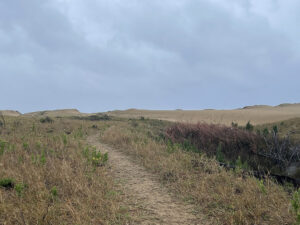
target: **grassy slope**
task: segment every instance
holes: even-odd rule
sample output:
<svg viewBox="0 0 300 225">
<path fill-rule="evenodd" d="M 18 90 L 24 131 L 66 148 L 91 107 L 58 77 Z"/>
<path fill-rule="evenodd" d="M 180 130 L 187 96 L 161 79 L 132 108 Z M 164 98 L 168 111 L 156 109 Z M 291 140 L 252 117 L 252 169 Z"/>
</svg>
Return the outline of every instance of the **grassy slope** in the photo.
<svg viewBox="0 0 300 225">
<path fill-rule="evenodd" d="M 290 203 L 291 197 L 282 187 L 269 180 L 263 183 L 252 177 L 243 175 L 240 171 L 227 171 L 219 166 L 215 160 L 199 154 L 183 151 L 179 146 L 169 146 L 159 140 L 159 133 L 166 127 L 158 121 L 152 120 L 129 120 L 114 125 L 102 132 L 101 139 L 105 142 L 116 147 L 130 155 L 138 159 L 139 162 L 151 171 L 159 175 L 163 183 L 179 196 L 196 204 L 197 208 L 216 224 L 276 224 L 280 225 L 285 224 L 292 224 L 295 222 Z"/>
<path fill-rule="evenodd" d="M 6 128 L 0 127 L 0 181 L 8 178 L 13 180 L 15 188 L 6 188 L 0 187 L 0 224 L 125 224 L 125 212 L 120 209 L 121 199 L 114 189 L 113 181 L 109 175 L 105 166 L 98 166 L 92 161 L 91 148 L 87 151 L 85 144 L 85 135 L 91 125 L 89 122 L 63 119 L 55 119 L 54 123 L 41 123 L 35 118 L 17 117 L 19 118 L 6 118 Z"/>
</svg>

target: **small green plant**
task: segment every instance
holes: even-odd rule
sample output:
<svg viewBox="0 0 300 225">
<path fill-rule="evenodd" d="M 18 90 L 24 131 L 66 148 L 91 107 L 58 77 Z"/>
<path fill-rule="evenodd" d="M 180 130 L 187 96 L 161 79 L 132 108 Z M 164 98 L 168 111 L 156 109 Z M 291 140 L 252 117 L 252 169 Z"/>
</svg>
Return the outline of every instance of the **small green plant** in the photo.
<svg viewBox="0 0 300 225">
<path fill-rule="evenodd" d="M 241 160 L 240 156 L 238 156 L 238 160 L 237 158 L 235 165 L 237 170 L 239 170 L 243 168 L 243 162 Z"/>
<path fill-rule="evenodd" d="M 220 142 L 217 148 L 216 155 L 216 159 L 218 162 L 225 163 L 225 157 L 222 151 L 222 143 Z"/>
<path fill-rule="evenodd" d="M 265 194 L 267 193 L 266 188 L 264 184 L 264 181 L 263 180 L 259 180 L 258 183 L 259 188 L 262 193 Z"/>
<path fill-rule="evenodd" d="M 28 150 L 29 148 L 29 144 L 26 142 L 24 142 L 23 145 L 24 150 Z"/>
<path fill-rule="evenodd" d="M 108 153 L 104 153 L 103 155 L 100 151 L 97 151 L 96 147 L 92 147 L 92 149 L 88 146 L 84 148 L 82 152 L 83 156 L 87 159 L 87 161 L 92 163 L 93 166 L 101 166 L 105 165 L 108 160 Z"/>
<path fill-rule="evenodd" d="M 84 148 L 82 152 L 83 156 L 88 159 L 89 157 L 89 151 L 90 151 L 88 146 Z"/>
<path fill-rule="evenodd" d="M 45 165 L 46 161 L 46 156 L 44 151 L 43 151 L 40 157 L 40 163 L 43 165 Z"/>
<path fill-rule="evenodd" d="M 174 153 L 175 149 L 176 150 L 174 145 L 171 140 L 168 140 L 167 143 L 167 152 L 170 153 Z"/>
<path fill-rule="evenodd" d="M 0 179 L 0 187 L 8 189 L 13 188 L 15 184 L 14 185 L 14 180 L 10 178 L 3 178 L 5 179 Z"/>
<path fill-rule="evenodd" d="M 62 138 L 64 146 L 66 146 L 68 142 L 67 137 L 67 135 L 63 134 Z"/>
<path fill-rule="evenodd" d="M 92 158 L 92 164 L 95 166 L 103 166 L 108 160 L 108 153 L 102 154 L 100 151 L 96 152 L 98 151 L 93 151 Z"/>
<path fill-rule="evenodd" d="M 272 129 L 273 129 L 274 134 L 277 135 L 278 131 L 278 126 L 276 125 L 274 125 Z"/>
<path fill-rule="evenodd" d="M 248 121 L 245 128 L 247 131 L 253 131 L 254 127 L 250 122 L 251 121 Z"/>
<path fill-rule="evenodd" d="M 235 163 L 236 169 L 239 170 L 244 169 L 244 170 L 248 169 L 248 163 L 245 161 L 244 163 L 241 159 L 239 155 L 238 158 Z"/>
<path fill-rule="evenodd" d="M 50 191 L 51 195 L 53 198 L 57 198 L 58 194 L 57 187 L 55 186 L 53 186 Z"/>
<path fill-rule="evenodd" d="M 269 132 L 268 128 L 264 128 L 263 130 L 263 134 L 265 137 L 269 135 Z"/>
<path fill-rule="evenodd" d="M 291 202 L 292 207 L 294 212 L 296 216 L 296 224 L 300 224 L 300 189 L 298 189 L 298 190 L 294 192 Z"/>
<path fill-rule="evenodd" d="M 24 183 L 19 183 L 17 184 L 16 184 L 14 188 L 15 188 L 15 192 L 16 191 L 18 196 L 21 197 L 24 191 L 27 186 L 27 185 L 22 184 Z"/>
</svg>

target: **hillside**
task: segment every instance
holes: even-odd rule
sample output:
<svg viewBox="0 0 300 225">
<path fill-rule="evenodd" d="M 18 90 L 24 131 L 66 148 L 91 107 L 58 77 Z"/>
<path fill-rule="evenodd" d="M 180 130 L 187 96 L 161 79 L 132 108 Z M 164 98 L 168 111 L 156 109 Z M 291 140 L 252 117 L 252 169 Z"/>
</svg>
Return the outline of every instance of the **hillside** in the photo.
<svg viewBox="0 0 300 225">
<path fill-rule="evenodd" d="M 59 110 L 52 110 L 40 111 L 34 112 L 23 114 L 25 116 L 42 116 L 57 117 L 61 117 L 76 116 L 80 116 L 85 115 L 78 110 L 76 109 L 61 109 Z"/>
<path fill-rule="evenodd" d="M 19 116 L 22 114 L 20 112 L 11 110 L 0 110 L 0 114 L 4 115 L 5 116 Z"/>
<path fill-rule="evenodd" d="M 275 122 L 300 117 L 300 104 L 283 104 L 274 107 L 262 105 L 258 106 L 247 106 L 243 108 L 230 110 L 163 110 L 144 110 L 132 109 L 121 111 L 120 110 L 108 112 L 109 115 L 121 117 L 126 118 L 138 118 L 142 117 L 163 120 L 194 123 L 201 122 L 230 125 L 233 122 L 237 123 L 241 125 L 245 125 L 249 120 L 253 124 L 257 125 L 258 124 L 272 123 Z"/>
</svg>

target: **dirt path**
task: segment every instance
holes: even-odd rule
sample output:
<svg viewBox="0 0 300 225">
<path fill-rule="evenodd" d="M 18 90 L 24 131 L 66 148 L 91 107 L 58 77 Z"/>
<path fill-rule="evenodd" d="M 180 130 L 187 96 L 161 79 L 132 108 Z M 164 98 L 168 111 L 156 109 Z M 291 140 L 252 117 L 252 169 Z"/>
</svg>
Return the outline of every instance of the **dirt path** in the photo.
<svg viewBox="0 0 300 225">
<path fill-rule="evenodd" d="M 134 222 L 137 224 L 185 224 L 191 225 L 196 224 L 205 224 L 197 219 L 192 212 L 193 207 L 176 199 L 169 194 L 168 190 L 159 183 L 154 175 L 148 172 L 142 167 L 133 162 L 130 157 L 119 151 L 99 142 L 98 136 L 92 136 L 88 138 L 89 144 L 95 146 L 103 152 L 109 152 L 109 165 L 115 177 L 123 187 L 124 193 L 129 204 L 130 210 L 133 213 L 139 213 L 138 220 Z"/>
</svg>

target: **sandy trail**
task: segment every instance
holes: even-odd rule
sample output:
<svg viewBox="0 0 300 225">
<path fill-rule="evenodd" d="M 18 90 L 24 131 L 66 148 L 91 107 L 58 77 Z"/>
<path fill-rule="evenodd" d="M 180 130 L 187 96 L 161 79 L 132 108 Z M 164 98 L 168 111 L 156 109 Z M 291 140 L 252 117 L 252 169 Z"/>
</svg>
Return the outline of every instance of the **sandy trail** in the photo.
<svg viewBox="0 0 300 225">
<path fill-rule="evenodd" d="M 138 221 L 135 221 L 135 224 L 186 224 L 190 225 L 197 224 L 206 224 L 202 221 L 201 221 L 192 213 L 193 207 L 177 199 L 173 196 L 171 196 L 166 188 L 162 186 L 154 175 L 146 171 L 145 168 L 134 163 L 130 157 L 119 151 L 99 142 L 98 136 L 92 136 L 88 138 L 89 144 L 95 146 L 103 152 L 108 152 L 109 156 L 109 164 L 115 179 L 119 181 L 122 186 L 131 212 L 135 213 L 138 212 Z"/>
</svg>

